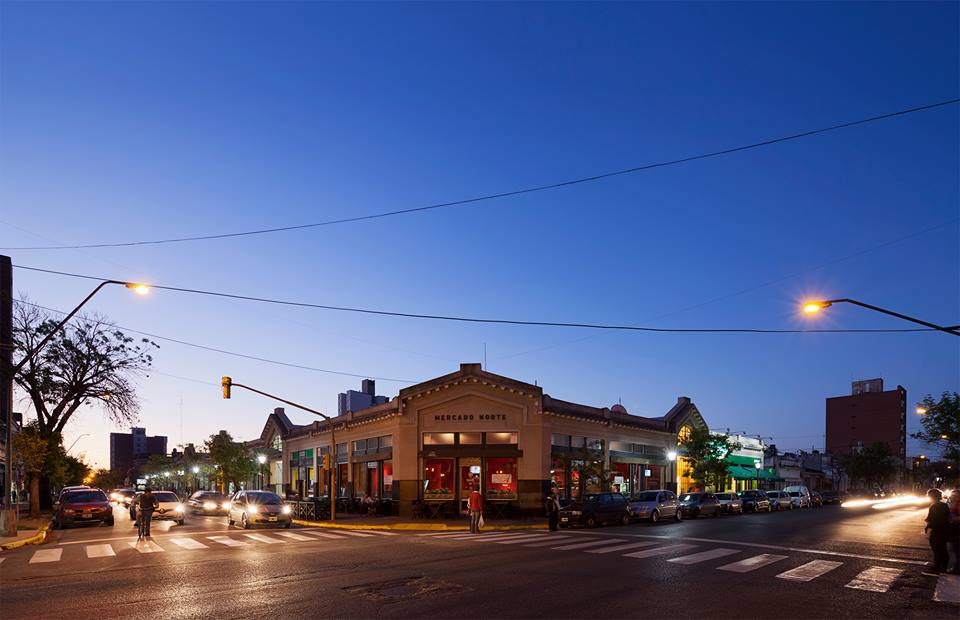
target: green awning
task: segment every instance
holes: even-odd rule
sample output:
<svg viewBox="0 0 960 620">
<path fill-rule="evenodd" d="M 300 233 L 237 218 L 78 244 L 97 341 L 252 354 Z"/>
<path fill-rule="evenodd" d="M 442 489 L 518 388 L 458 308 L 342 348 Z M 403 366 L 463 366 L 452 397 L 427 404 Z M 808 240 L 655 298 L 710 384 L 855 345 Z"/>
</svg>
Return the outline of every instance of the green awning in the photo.
<svg viewBox="0 0 960 620">
<path fill-rule="evenodd" d="M 747 467 L 736 465 L 729 465 L 727 469 L 730 476 L 735 479 L 740 480 L 754 480 L 758 479 L 765 480 L 779 480 L 774 469 L 758 469 L 755 467 Z"/>
<path fill-rule="evenodd" d="M 725 460 L 726 463 L 730 465 L 741 466 L 753 469 L 758 459 L 753 457 L 734 455 L 729 455 Z"/>
</svg>

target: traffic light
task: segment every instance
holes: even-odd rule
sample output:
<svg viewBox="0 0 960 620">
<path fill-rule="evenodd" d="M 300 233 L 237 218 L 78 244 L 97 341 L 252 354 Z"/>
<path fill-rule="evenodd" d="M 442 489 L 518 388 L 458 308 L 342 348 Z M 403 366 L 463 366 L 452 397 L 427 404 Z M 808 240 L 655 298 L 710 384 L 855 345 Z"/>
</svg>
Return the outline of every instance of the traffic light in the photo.
<svg viewBox="0 0 960 620">
<path fill-rule="evenodd" d="M 232 379 L 228 376 L 222 376 L 221 382 L 223 393 L 223 399 L 231 399 L 231 393 Z"/>
<path fill-rule="evenodd" d="M 330 467 L 330 455 L 328 454 L 324 454 L 323 457 L 323 468 L 325 469 L 329 469 Z"/>
</svg>

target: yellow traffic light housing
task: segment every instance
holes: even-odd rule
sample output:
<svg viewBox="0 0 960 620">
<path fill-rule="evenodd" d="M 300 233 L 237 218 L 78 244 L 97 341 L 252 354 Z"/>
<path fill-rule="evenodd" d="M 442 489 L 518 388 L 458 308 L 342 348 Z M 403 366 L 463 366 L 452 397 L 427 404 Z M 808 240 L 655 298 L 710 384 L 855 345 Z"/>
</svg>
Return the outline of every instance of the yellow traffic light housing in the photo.
<svg viewBox="0 0 960 620">
<path fill-rule="evenodd" d="M 223 399 L 231 399 L 231 391 L 232 381 L 231 377 L 227 376 L 222 376 L 221 382 L 223 393 Z"/>
<path fill-rule="evenodd" d="M 323 468 L 325 469 L 329 469 L 330 467 L 330 455 L 328 454 L 324 454 L 323 457 Z"/>
</svg>

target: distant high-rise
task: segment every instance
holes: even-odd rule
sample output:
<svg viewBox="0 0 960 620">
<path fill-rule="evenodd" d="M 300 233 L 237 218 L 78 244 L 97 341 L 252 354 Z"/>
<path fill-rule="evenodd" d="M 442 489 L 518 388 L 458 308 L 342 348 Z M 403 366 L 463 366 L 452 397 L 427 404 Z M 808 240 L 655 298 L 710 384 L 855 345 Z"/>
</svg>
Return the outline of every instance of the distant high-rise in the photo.
<svg viewBox="0 0 960 620">
<path fill-rule="evenodd" d="M 110 471 L 121 473 L 125 475 L 132 469 L 144 464 L 152 454 L 167 454 L 167 436 L 147 436 L 144 427 L 132 427 L 130 433 L 110 433 Z"/>
<path fill-rule="evenodd" d="M 375 395 L 375 381 L 371 379 L 363 379 L 361 385 L 361 391 L 348 390 L 344 393 L 338 394 L 338 415 L 342 415 L 348 412 L 356 412 L 369 407 L 385 403 L 389 400 L 386 396 L 379 396 Z"/>
<path fill-rule="evenodd" d="M 852 395 L 826 398 L 826 451 L 833 454 L 847 454 L 875 443 L 885 443 L 900 466 L 906 462 L 906 389 L 898 385 L 895 390 L 883 391 L 883 379 L 871 379 L 852 382 Z"/>
</svg>

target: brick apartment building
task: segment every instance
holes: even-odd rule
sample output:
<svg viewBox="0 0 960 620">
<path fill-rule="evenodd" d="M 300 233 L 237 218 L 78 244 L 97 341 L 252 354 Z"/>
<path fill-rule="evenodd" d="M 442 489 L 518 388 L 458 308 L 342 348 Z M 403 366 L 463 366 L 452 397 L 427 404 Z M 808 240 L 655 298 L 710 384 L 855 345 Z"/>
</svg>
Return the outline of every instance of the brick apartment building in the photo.
<svg viewBox="0 0 960 620">
<path fill-rule="evenodd" d="M 894 390 L 884 391 L 882 378 L 852 382 L 852 395 L 826 398 L 826 451 L 832 454 L 849 454 L 856 449 L 866 447 L 878 442 L 885 443 L 896 459 L 898 466 L 904 467 L 906 458 L 906 389 L 899 385 Z"/>
</svg>

